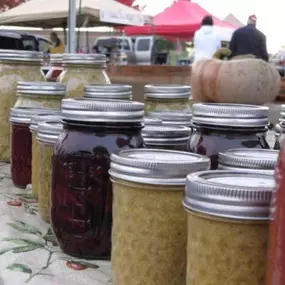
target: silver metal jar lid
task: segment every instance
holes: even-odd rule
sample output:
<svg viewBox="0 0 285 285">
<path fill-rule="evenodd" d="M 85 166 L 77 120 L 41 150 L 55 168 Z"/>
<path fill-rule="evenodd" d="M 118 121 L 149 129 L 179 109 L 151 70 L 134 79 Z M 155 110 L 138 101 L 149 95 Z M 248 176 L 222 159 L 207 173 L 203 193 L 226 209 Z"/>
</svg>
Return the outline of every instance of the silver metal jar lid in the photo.
<svg viewBox="0 0 285 285">
<path fill-rule="evenodd" d="M 101 54 L 80 54 L 74 53 L 76 54 L 68 53 L 67 54 L 63 54 L 63 66 L 71 64 L 72 65 L 94 65 L 105 66 L 106 62 L 106 56 Z"/>
<path fill-rule="evenodd" d="M 37 132 L 39 124 L 48 121 L 59 121 L 60 123 L 61 117 L 61 112 L 57 110 L 52 112 L 51 112 L 47 114 L 39 114 L 31 118 L 30 126 L 30 130 L 34 132 Z"/>
<path fill-rule="evenodd" d="M 187 127 L 183 126 L 161 125 L 148 125 L 143 128 L 142 133 L 143 138 L 146 145 L 153 145 L 151 146 L 160 145 L 172 145 L 185 144 L 189 141 L 191 134 L 191 129 Z"/>
<path fill-rule="evenodd" d="M 139 123 L 143 122 L 144 110 L 144 104 L 139 102 L 130 101 L 114 100 L 100 100 L 78 99 L 62 99 L 62 119 L 70 121 L 93 122 L 121 122 Z"/>
<path fill-rule="evenodd" d="M 274 176 L 260 173 L 249 173 L 246 171 L 220 171 L 207 171 L 189 174 L 187 178 L 183 206 L 188 210 L 219 217 L 243 220 L 269 220 L 270 204 L 273 190 L 275 186 Z"/>
<path fill-rule="evenodd" d="M 145 99 L 149 98 L 166 100 L 171 99 L 186 99 L 190 98 L 191 92 L 191 87 L 186 85 L 174 85 L 168 84 L 170 85 L 146 85 L 144 89 L 144 97 Z"/>
<path fill-rule="evenodd" d="M 150 117 L 144 117 L 144 124 L 147 125 L 160 125 L 162 124 L 162 120 L 158 118 Z"/>
<path fill-rule="evenodd" d="M 59 136 L 63 129 L 63 125 L 59 121 L 55 120 L 57 121 L 49 121 L 41 123 L 40 123 L 38 127 L 37 140 L 46 143 L 55 144 Z"/>
<path fill-rule="evenodd" d="M 269 110 L 268 107 L 263 106 L 249 105 L 238 104 L 210 103 L 197 103 L 192 106 L 193 119 L 192 117 L 193 123 L 197 124 L 214 125 L 219 126 L 242 127 L 264 127 L 268 125 L 268 114 Z"/>
<path fill-rule="evenodd" d="M 130 85 L 116 84 L 109 84 L 101 85 L 97 84 L 94 84 L 90 85 L 86 85 L 84 89 L 84 97 L 89 99 L 93 98 L 100 99 L 118 99 L 131 100 L 132 98 L 132 88 Z"/>
<path fill-rule="evenodd" d="M 210 165 L 210 159 L 201 155 L 191 153 L 167 150 L 151 149 L 132 149 L 122 151 L 116 154 L 111 154 L 111 165 L 109 173 L 114 178 L 145 184 L 164 185 L 185 185 L 186 180 L 185 179 L 188 173 L 209 169 Z"/>
<path fill-rule="evenodd" d="M 15 107 L 10 109 L 10 122 L 15 123 L 19 123 L 30 124 L 31 118 L 36 115 L 41 114 L 49 114 L 57 109 L 34 108 L 24 107 Z"/>
<path fill-rule="evenodd" d="M 17 50 L 0 50 L 0 61 L 13 61 L 28 62 L 41 63 L 43 59 L 43 54 L 44 53 L 35 51 Z"/>
<path fill-rule="evenodd" d="M 66 92 L 66 87 L 64 84 L 53 82 L 18 82 L 17 89 L 17 96 L 27 95 L 28 96 L 33 95 L 37 96 L 44 95 L 57 96 L 64 97 Z"/>
<path fill-rule="evenodd" d="M 191 121 L 192 119 L 192 115 L 191 113 L 187 113 L 169 112 L 149 112 L 148 115 L 149 117 L 158 118 L 161 120 L 162 120 L 162 124 L 173 125 L 190 126 L 192 125 Z"/>
<path fill-rule="evenodd" d="M 50 57 L 50 61 L 51 65 L 62 64 L 63 60 L 63 54 L 51 54 Z"/>
</svg>

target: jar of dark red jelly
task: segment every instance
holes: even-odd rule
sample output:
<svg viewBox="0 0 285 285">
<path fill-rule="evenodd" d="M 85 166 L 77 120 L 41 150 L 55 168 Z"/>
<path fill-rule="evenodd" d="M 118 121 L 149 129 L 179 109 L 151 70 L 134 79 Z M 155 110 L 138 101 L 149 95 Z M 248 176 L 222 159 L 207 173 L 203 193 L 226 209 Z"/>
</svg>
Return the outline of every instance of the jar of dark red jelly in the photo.
<svg viewBox="0 0 285 285">
<path fill-rule="evenodd" d="M 20 107 L 16 108 L 11 108 L 10 116 L 11 130 L 11 176 L 14 186 L 21 188 L 26 188 L 27 185 L 31 183 L 31 170 L 32 148 L 32 135 L 29 128 L 30 126 L 30 122 L 32 117 L 39 114 L 50 113 L 54 109 L 39 109 L 31 108 Z"/>
<path fill-rule="evenodd" d="M 265 138 L 268 122 L 268 107 L 262 106 L 235 104 L 198 103 L 193 105 L 192 111 L 193 113 L 192 122 L 194 126 L 194 130 L 190 140 L 189 149 L 190 151 L 210 157 L 211 161 L 211 169 L 218 169 L 218 153 L 223 152 L 229 149 L 238 148 L 251 148 L 268 149 L 270 148 Z"/>
<path fill-rule="evenodd" d="M 60 248 L 67 254 L 80 258 L 91 259 L 110 259 L 111 245 L 112 205 L 112 186 L 109 180 L 110 155 L 120 150 L 143 147 L 143 141 L 141 133 L 144 111 L 144 104 L 139 102 L 77 99 L 63 99 L 62 104 L 62 115 L 63 131 L 55 145 L 52 162 L 51 209 L 51 222 L 54 233 L 59 243 Z"/>
</svg>

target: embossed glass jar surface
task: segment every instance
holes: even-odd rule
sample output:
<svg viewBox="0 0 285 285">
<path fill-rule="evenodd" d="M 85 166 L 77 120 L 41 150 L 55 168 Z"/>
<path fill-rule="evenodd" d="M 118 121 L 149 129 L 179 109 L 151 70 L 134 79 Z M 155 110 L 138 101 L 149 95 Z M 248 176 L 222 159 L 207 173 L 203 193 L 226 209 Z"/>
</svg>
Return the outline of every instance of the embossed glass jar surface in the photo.
<svg viewBox="0 0 285 285">
<path fill-rule="evenodd" d="M 16 101 L 16 97 L 17 81 L 29 81 L 33 80 L 40 81 L 44 81 L 45 79 L 41 72 L 40 68 L 43 54 L 38 52 L 30 51 L 4 50 L 0 50 L 0 91 L 1 95 L 0 120 L 0 161 L 10 161 L 10 126 L 9 124 L 10 110 L 14 105 Z"/>
<path fill-rule="evenodd" d="M 62 105 L 62 120 L 64 128 L 54 148 L 51 194 L 51 222 L 53 230 L 59 242 L 60 248 L 67 254 L 81 258 L 102 259 L 109 259 L 111 248 L 112 202 L 112 186 L 109 178 L 110 154 L 122 149 L 137 148 L 144 146 L 141 133 L 144 111 L 144 107 L 142 103 L 126 101 L 102 101 L 81 99 L 64 99 Z"/>
<path fill-rule="evenodd" d="M 102 55 L 98 54 L 64 54 L 63 59 L 63 66 L 64 70 L 58 78 L 60 83 L 66 84 L 67 87 L 66 98 L 83 97 L 84 95 L 84 86 L 90 84 L 110 84 L 110 81 L 105 71 L 106 57 Z"/>
</svg>

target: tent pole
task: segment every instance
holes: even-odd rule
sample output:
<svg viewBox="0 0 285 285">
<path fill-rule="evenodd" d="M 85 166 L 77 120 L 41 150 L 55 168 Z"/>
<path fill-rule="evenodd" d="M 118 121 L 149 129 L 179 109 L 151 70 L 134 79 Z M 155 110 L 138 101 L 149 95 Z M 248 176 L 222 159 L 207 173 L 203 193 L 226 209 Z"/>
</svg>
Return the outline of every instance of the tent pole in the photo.
<svg viewBox="0 0 285 285">
<path fill-rule="evenodd" d="M 68 51 L 69 53 L 73 53 L 75 52 L 76 44 L 75 36 L 76 34 L 76 0 L 69 0 L 69 5 L 68 24 Z"/>
</svg>

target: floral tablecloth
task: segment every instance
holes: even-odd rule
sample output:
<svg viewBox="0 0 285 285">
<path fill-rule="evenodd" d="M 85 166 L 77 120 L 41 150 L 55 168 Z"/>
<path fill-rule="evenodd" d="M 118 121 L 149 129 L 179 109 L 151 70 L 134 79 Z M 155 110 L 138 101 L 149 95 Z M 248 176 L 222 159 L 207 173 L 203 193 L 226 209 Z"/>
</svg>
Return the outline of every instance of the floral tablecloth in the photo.
<svg viewBox="0 0 285 285">
<path fill-rule="evenodd" d="M 111 275 L 110 262 L 102 261 L 91 261 L 75 259 L 62 253 L 58 247 L 56 241 L 51 232 L 50 225 L 42 221 L 38 214 L 38 208 L 31 194 L 30 190 L 22 190 L 13 187 L 10 177 L 10 164 L 0 163 L 0 285 L 63 285 L 112 285 Z"/>
</svg>

